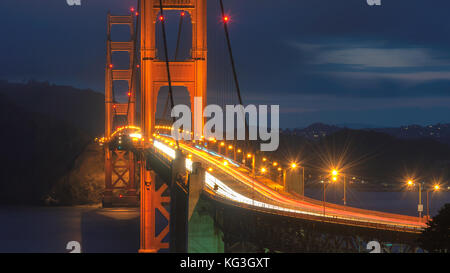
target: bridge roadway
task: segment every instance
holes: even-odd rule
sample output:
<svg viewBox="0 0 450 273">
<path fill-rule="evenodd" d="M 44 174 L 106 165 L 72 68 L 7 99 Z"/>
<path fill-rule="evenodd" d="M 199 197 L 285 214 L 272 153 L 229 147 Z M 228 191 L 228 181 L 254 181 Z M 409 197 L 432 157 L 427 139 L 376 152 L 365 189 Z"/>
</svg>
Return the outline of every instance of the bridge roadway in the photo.
<svg viewBox="0 0 450 273">
<path fill-rule="evenodd" d="M 212 198 L 218 201 L 247 209 L 285 216 L 346 225 L 411 233 L 420 233 L 426 225 L 417 217 L 361 209 L 329 203 L 325 203 L 325 215 L 324 211 L 324 202 L 306 197 L 297 197 L 287 194 L 281 194 L 258 181 L 257 178 L 252 178 L 248 170 L 232 160 L 207 149 L 188 142 L 179 142 L 180 148 L 188 155 L 192 155 L 191 159 L 186 159 L 186 168 L 190 170 L 192 162 L 201 162 L 206 171 L 204 192 Z M 160 134 L 154 141 L 155 150 L 170 160 L 175 157 L 175 150 L 169 144 L 174 141 L 167 135 Z"/>
</svg>

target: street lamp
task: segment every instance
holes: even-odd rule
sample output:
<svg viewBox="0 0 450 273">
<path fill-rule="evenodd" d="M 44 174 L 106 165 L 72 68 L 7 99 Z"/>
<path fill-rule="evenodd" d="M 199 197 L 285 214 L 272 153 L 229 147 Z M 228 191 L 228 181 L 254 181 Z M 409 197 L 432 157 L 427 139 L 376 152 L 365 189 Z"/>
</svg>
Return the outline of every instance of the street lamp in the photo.
<svg viewBox="0 0 450 273">
<path fill-rule="evenodd" d="M 419 199 L 418 210 L 420 220 L 422 216 L 423 207 L 422 200 L 422 194 L 421 196 L 422 188 L 422 184 L 420 181 L 418 184 L 417 182 L 419 189 Z M 414 181 L 411 179 L 410 178 L 407 182 L 408 187 L 411 187 L 415 185 Z"/>
<path fill-rule="evenodd" d="M 251 164 L 252 172 L 252 176 L 255 177 L 255 156 L 250 153 L 249 154 L 248 152 L 247 157 L 249 160 L 251 157 L 252 161 Z"/>
<path fill-rule="evenodd" d="M 429 220 L 430 216 L 430 211 L 429 207 L 430 209 L 429 195 L 430 189 L 428 189 L 427 192 L 427 220 Z M 435 184 L 432 189 L 435 192 L 440 190 L 440 188 L 439 184 Z"/>
<path fill-rule="evenodd" d="M 326 195 L 326 182 L 325 180 L 321 181 L 323 182 L 323 214 L 325 217 L 325 211 Z M 333 180 L 333 179 L 330 181 L 335 181 L 337 180 Z"/>
<path fill-rule="evenodd" d="M 300 166 L 302 169 L 302 192 L 304 197 L 305 191 L 304 192 L 305 179 L 305 170 L 304 166 Z M 298 164 L 294 162 L 293 161 L 290 165 L 291 169 L 296 169 L 298 166 Z"/>
<path fill-rule="evenodd" d="M 226 144 L 222 141 L 220 144 L 219 146 L 218 144 L 218 152 L 220 155 L 221 151 L 221 147 L 224 147 L 225 145 Z"/>
<path fill-rule="evenodd" d="M 332 178 L 332 181 L 335 182 L 339 179 L 338 178 L 339 174 L 340 174 L 338 170 L 334 169 L 332 169 L 330 173 Z M 346 178 L 345 174 L 342 175 L 343 177 L 344 194 L 343 199 L 344 205 L 346 205 Z"/>
<path fill-rule="evenodd" d="M 233 149 L 233 145 L 229 145 L 227 149 L 226 150 L 225 156 L 228 157 L 228 151 Z"/>
</svg>

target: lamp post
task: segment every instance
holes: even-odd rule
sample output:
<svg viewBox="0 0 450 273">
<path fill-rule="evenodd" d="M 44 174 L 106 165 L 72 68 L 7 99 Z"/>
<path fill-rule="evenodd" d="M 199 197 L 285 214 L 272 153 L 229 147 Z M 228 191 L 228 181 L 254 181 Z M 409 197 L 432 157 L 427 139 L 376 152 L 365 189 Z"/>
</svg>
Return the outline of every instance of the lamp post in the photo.
<svg viewBox="0 0 450 273">
<path fill-rule="evenodd" d="M 420 181 L 418 184 L 417 182 L 419 189 L 419 199 L 418 210 L 420 220 L 422 218 L 422 214 L 423 208 L 421 190 L 422 192 L 422 184 Z M 410 178 L 407 182 L 407 186 L 411 187 L 415 185 L 414 181 L 411 179 Z"/>
<path fill-rule="evenodd" d="M 249 159 L 253 160 L 251 161 L 251 165 L 252 177 L 255 177 L 255 155 L 253 155 L 250 153 L 248 153 L 247 156 L 247 160 L 251 160 Z"/>
<path fill-rule="evenodd" d="M 343 177 L 344 191 L 344 196 L 343 200 L 345 206 L 346 204 L 346 176 L 344 173 Z"/>
<path fill-rule="evenodd" d="M 427 220 L 431 219 L 430 218 L 430 205 L 429 194 L 430 190 L 428 188 L 427 193 Z M 434 191 L 439 191 L 440 187 L 437 183 L 436 185 L 433 186 L 433 191 L 436 192 Z"/>
<path fill-rule="evenodd" d="M 323 213 L 324 217 L 326 213 L 325 209 L 327 207 L 325 206 L 326 200 L 326 183 L 324 179 L 323 181 Z"/>
<path fill-rule="evenodd" d="M 221 151 L 221 147 L 224 147 L 225 146 L 225 142 L 222 141 L 220 144 L 219 146 L 218 144 L 218 152 L 220 155 Z"/>
</svg>

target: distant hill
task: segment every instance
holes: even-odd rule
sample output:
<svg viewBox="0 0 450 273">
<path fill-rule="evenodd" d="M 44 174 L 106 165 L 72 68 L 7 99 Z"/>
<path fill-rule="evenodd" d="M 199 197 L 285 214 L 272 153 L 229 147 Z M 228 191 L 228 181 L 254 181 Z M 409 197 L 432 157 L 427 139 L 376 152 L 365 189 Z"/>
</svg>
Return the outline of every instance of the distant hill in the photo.
<svg viewBox="0 0 450 273">
<path fill-rule="evenodd" d="M 7 204 L 38 204 L 59 178 L 70 170 L 75 160 L 84 148 L 91 140 L 90 136 L 72 124 L 49 115 L 28 111 L 16 105 L 2 93 L 0 93 L 0 125 L 2 129 L 0 140 L 2 147 L 0 170 L 0 203 Z M 60 98 L 65 96 L 60 94 Z"/>
<path fill-rule="evenodd" d="M 371 130 L 359 130 L 331 128 L 333 132 L 319 138 L 312 138 L 305 135 L 281 134 L 280 149 L 272 155 L 282 162 L 288 160 L 297 160 L 307 167 L 307 173 L 312 175 L 311 181 L 320 180 L 319 176 L 324 174 L 335 164 L 346 168 L 347 176 L 358 177 L 358 180 L 368 180 L 376 184 L 388 182 L 402 183 L 406 176 L 421 178 L 425 181 L 429 181 L 434 178 L 440 178 L 450 181 L 450 146 L 432 138 L 412 138 L 398 137 L 382 132 Z M 320 126 L 321 130 L 327 126 Z"/>
<path fill-rule="evenodd" d="M 387 134 L 398 138 L 411 139 L 429 138 L 443 143 L 450 144 L 450 124 L 440 124 L 440 123 L 426 126 L 416 125 L 410 125 L 398 127 L 397 128 L 391 127 L 377 128 L 373 127 L 365 128 L 360 125 L 357 126 L 359 130 L 378 132 Z M 329 125 L 321 123 L 315 123 L 305 128 L 286 129 L 282 131 L 285 134 L 297 136 L 302 136 L 310 140 L 318 140 L 324 137 L 347 128 L 352 128 L 352 126 L 343 126 Z"/>
<path fill-rule="evenodd" d="M 21 83 L 9 83 L 5 81 L 0 81 L 0 94 L 3 94 L 11 102 L 30 113 L 40 113 L 64 121 L 73 125 L 92 137 L 102 135 L 104 131 L 104 95 L 90 90 L 83 90 L 67 86 L 62 86 L 50 84 L 46 82 L 39 82 L 31 81 L 25 84 Z"/>
</svg>

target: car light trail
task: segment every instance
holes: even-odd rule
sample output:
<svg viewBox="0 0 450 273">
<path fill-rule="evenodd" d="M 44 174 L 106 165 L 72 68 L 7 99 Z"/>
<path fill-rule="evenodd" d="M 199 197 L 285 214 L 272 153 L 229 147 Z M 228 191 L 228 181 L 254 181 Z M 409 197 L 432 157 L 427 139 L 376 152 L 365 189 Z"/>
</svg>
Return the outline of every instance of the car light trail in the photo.
<svg viewBox="0 0 450 273">
<path fill-rule="evenodd" d="M 175 159 L 176 155 L 175 150 L 164 144 L 160 142 L 155 140 L 153 143 L 155 148 L 156 148 L 164 153 L 173 159 Z"/>
<path fill-rule="evenodd" d="M 396 219 L 393 214 L 384 213 L 388 216 L 382 216 L 329 207 L 327 206 L 327 215 L 322 213 L 322 205 L 307 202 L 289 198 L 278 193 L 265 186 L 234 168 L 240 166 L 227 158 L 212 152 L 203 147 L 196 145 L 195 148 L 185 144 L 180 143 L 180 148 L 200 158 L 210 164 L 214 165 L 229 176 L 246 185 L 271 201 L 281 205 L 297 207 L 297 209 L 290 208 L 259 201 L 240 194 L 212 175 L 207 171 L 205 175 L 205 185 L 215 194 L 232 201 L 244 204 L 267 209 L 299 214 L 303 214 L 335 219 L 341 219 L 368 223 L 398 226 L 415 230 L 420 230 L 426 224 L 415 221 L 404 219 Z M 175 158 L 175 150 L 155 140 L 155 147 L 173 159 Z M 192 172 L 192 165 L 193 161 L 188 157 L 186 160 L 186 168 Z M 234 165 L 232 166 L 223 164 L 223 158 Z"/>
</svg>

